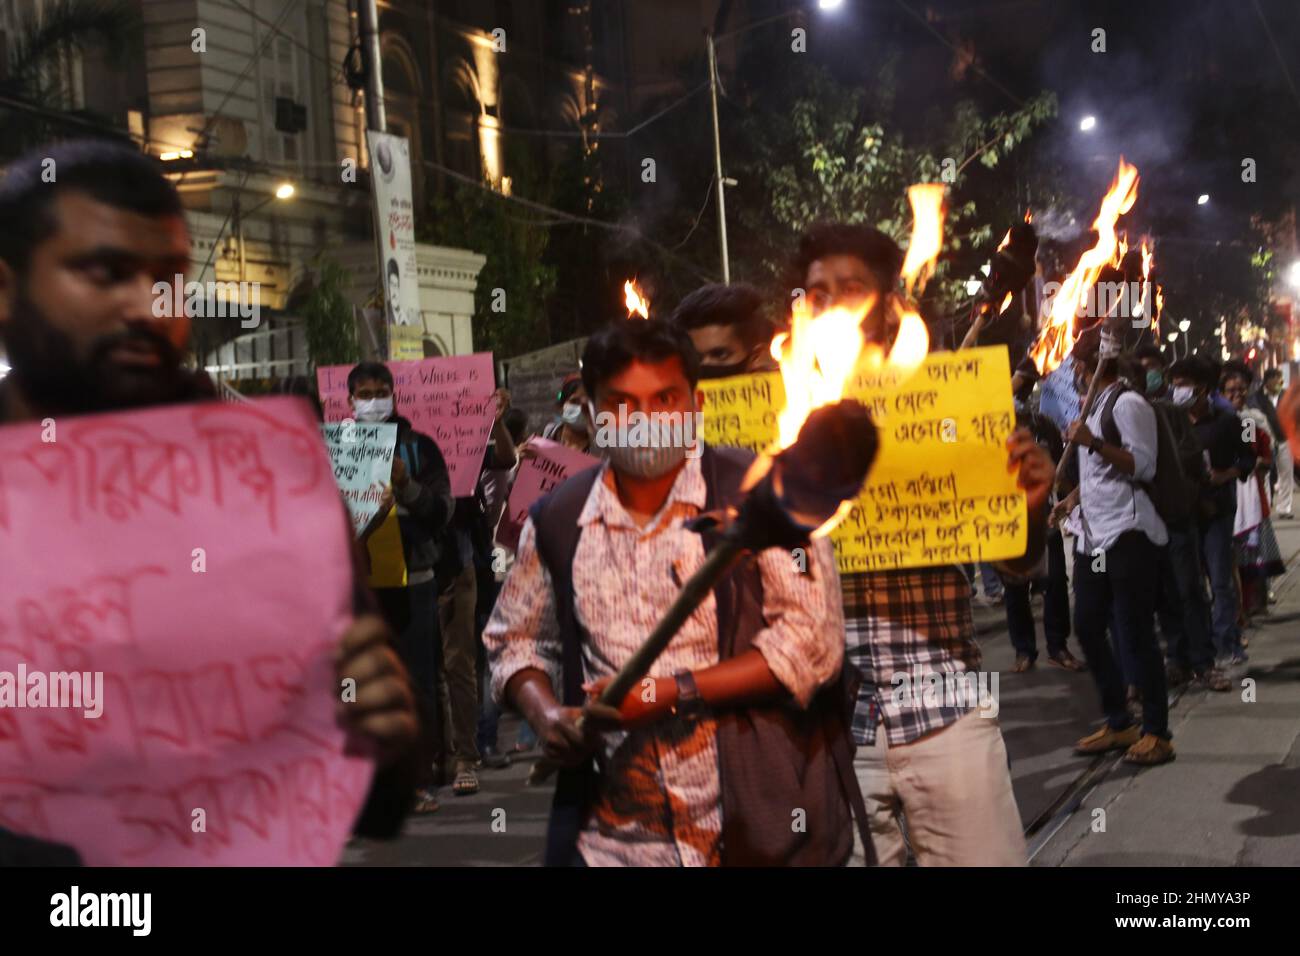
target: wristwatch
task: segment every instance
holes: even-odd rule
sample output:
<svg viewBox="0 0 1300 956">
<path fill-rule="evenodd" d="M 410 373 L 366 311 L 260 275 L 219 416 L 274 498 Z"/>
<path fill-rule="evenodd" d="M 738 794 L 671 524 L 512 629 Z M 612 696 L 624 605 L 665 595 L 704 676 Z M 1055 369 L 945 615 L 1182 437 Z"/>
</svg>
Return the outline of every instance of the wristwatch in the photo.
<svg viewBox="0 0 1300 956">
<path fill-rule="evenodd" d="M 676 700 L 672 709 L 673 715 L 691 719 L 698 717 L 704 709 L 704 702 L 699 693 L 693 674 L 689 671 L 683 671 L 675 674 L 676 694 Z"/>
<path fill-rule="evenodd" d="M 1089 443 L 1089 450 L 1096 453 L 1100 453 L 1104 444 L 1103 440 L 1098 436 L 1093 436 L 1092 440 Z"/>
</svg>

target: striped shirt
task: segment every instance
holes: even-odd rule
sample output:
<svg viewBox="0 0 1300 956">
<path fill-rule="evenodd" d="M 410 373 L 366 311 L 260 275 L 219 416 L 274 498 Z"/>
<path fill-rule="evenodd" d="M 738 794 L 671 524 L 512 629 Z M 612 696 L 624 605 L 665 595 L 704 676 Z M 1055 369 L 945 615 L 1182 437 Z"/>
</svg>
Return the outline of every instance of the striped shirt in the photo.
<svg viewBox="0 0 1300 956">
<path fill-rule="evenodd" d="M 577 847 L 588 865 L 715 865 L 720 861 L 721 799 L 715 721 L 706 716 L 694 722 L 670 716 L 650 726 L 606 734 L 601 791 Z M 640 645 L 705 557 L 702 538 L 682 525 L 702 510 L 707 494 L 699 460 L 691 458 L 679 474 L 662 509 L 640 529 L 619 501 L 608 465 L 596 481 L 578 520 L 583 529 L 573 563 L 574 608 L 579 623 L 591 639 L 581 648 L 585 682 L 612 676 Z M 801 574 L 789 552 L 771 549 L 758 556 L 767 625 L 752 641 L 775 677 L 803 706 L 837 673 L 843 660 L 842 624 L 838 577 L 829 543 L 822 539 L 806 551 L 810 574 Z M 517 557 L 484 634 L 497 701 L 511 678 L 523 668 L 537 668 L 549 673 L 554 689 L 560 686 L 561 645 L 550 578 L 536 551 L 532 519 L 523 526 Z M 651 670 L 650 677 L 669 677 L 683 670 L 699 670 L 718 664 L 716 603 L 711 593 L 684 625 Z"/>
</svg>

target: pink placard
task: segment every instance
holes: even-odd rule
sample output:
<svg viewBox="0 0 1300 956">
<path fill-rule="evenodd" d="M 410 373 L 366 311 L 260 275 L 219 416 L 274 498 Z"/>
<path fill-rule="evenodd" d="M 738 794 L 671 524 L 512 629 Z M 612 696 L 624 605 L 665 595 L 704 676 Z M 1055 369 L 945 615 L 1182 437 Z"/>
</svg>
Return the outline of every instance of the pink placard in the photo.
<svg viewBox="0 0 1300 956">
<path fill-rule="evenodd" d="M 532 504 L 547 494 L 569 477 L 599 463 L 600 459 L 548 439 L 538 437 L 530 440 L 528 446 L 535 450 L 535 454 L 521 462 L 508 502 L 497 531 L 497 542 L 512 549 L 517 548 L 518 538 Z"/>
<path fill-rule="evenodd" d="M 63 418 L 0 428 L 0 702 L 0 828 L 71 845 L 91 865 L 334 865 L 367 792 L 373 768 L 368 759 L 344 755 L 344 736 L 332 715 L 339 692 L 330 657 L 351 615 L 350 529 L 317 424 L 300 399 L 276 398 L 245 404 L 210 402 L 125 413 Z M 22 704 L 3 697 L 6 674 L 12 693 L 24 673 Z M 46 700 L 35 697 L 33 674 L 45 674 Z"/>
<path fill-rule="evenodd" d="M 478 479 L 496 410 L 494 397 L 495 382 L 491 352 L 385 363 L 394 376 L 397 412 L 410 420 L 414 428 L 433 437 L 446 460 L 450 474 L 452 495 L 459 497 L 472 494 Z M 326 421 L 340 421 L 352 415 L 348 401 L 347 376 L 353 366 L 337 365 L 317 368 L 319 391 Z"/>
</svg>

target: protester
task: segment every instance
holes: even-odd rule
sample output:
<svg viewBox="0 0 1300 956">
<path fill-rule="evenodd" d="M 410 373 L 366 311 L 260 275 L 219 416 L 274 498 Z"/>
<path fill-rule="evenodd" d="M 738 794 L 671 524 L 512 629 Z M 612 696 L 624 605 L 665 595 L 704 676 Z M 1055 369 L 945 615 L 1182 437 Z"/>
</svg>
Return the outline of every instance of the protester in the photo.
<svg viewBox="0 0 1300 956">
<path fill-rule="evenodd" d="M 361 535 L 375 566 L 382 560 L 375 552 L 377 530 L 394 510 L 405 581 L 378 580 L 372 575 L 369 581 L 384 617 L 397 637 L 397 645 L 415 688 L 422 729 L 416 813 L 431 813 L 437 811 L 433 762 L 442 725 L 439 689 L 442 655 L 437 614 L 438 589 L 435 570 L 445 543 L 453 506 L 448 469 L 439 447 L 431 437 L 414 429 L 410 421 L 396 412 L 394 378 L 383 362 L 365 361 L 350 370 L 347 379 L 349 405 L 358 423 L 395 423 L 397 430 L 390 481 L 378 513 Z"/>
<path fill-rule="evenodd" d="M 1138 348 L 1134 354 L 1144 373 L 1143 391 L 1149 399 L 1167 398 L 1168 386 L 1165 380 L 1167 361 L 1163 352 L 1157 344 L 1149 343 Z"/>
<path fill-rule="evenodd" d="M 684 525 L 711 505 L 735 500 L 749 454 L 672 441 L 656 448 L 630 444 L 635 425 L 603 434 L 608 461 L 569 479 L 534 508 L 523 529 L 516 561 L 485 633 L 496 695 L 540 730 L 546 756 L 562 765 L 548 835 L 547 862 L 552 865 L 842 864 L 849 855 L 850 751 L 842 719 L 839 739 L 825 737 L 842 707 L 834 680 L 844 658 L 836 570 L 829 543 L 823 538 L 808 548 L 806 573 L 780 548 L 762 551 L 721 591 L 738 599 L 723 602 L 712 591 L 617 710 L 594 699 L 643 640 L 705 554 L 702 536 Z M 660 319 L 616 321 L 589 338 L 582 359 L 583 383 L 597 414 L 695 415 L 699 359 L 687 335 Z M 814 807 L 806 833 L 790 826 L 792 807 Z M 601 756 L 601 773 L 594 775 L 593 750 Z"/>
<path fill-rule="evenodd" d="M 557 394 L 557 418 L 543 430 L 542 437 L 558 442 L 569 448 L 586 453 L 590 451 L 593 428 L 588 416 L 588 397 L 583 387 L 582 377 L 575 373 L 565 377 Z"/>
<path fill-rule="evenodd" d="M 1086 755 L 1124 748 L 1126 761 L 1147 766 L 1167 762 L 1175 757 L 1169 729 L 1164 665 L 1154 629 L 1155 593 L 1149 582 L 1151 568 L 1159 568 L 1169 535 L 1147 488 L 1157 469 L 1158 427 L 1155 412 L 1145 400 L 1121 384 L 1114 361 L 1100 356 L 1101 334 L 1095 330 L 1081 334 L 1072 351 L 1077 389 L 1083 395 L 1095 381 L 1096 399 L 1087 416 L 1070 423 L 1065 436 L 1078 460 L 1080 519 L 1083 533 L 1076 541 L 1074 575 L 1076 631 L 1099 692 L 1106 725 L 1075 743 L 1076 751 Z M 1127 707 L 1124 677 L 1105 634 L 1113 618 L 1116 642 L 1131 649 L 1142 705 L 1142 727 L 1135 725 Z"/>
<path fill-rule="evenodd" d="M 996 717 L 917 694 L 911 702 L 897 701 L 893 693 L 895 675 L 978 673 L 982 660 L 975 638 L 970 584 L 960 565 L 846 574 L 841 577 L 848 659 L 863 678 L 853 713 L 853 733 L 858 746 L 855 767 L 871 820 L 871 852 L 884 865 L 903 865 L 909 846 L 921 865 L 976 866 L 1025 865 L 1027 852 L 1010 777 L 1005 746 Z M 869 342 L 888 344 L 898 328 L 888 301 L 898 283 L 903 254 L 890 237 L 871 227 L 832 223 L 812 228 L 800 239 L 790 285 L 804 290 L 815 314 L 832 307 L 866 308 L 862 327 Z M 1002 565 L 1017 574 L 1041 575 L 1044 561 L 1047 498 L 1054 478 L 1051 460 L 1026 430 L 1017 430 L 1009 442 L 1009 466 L 1019 466 L 1019 482 L 1028 495 L 1029 546 L 1023 560 Z M 854 859 L 864 860 L 868 848 L 858 845 Z"/>
<path fill-rule="evenodd" d="M 11 423 L 212 398 L 210 379 L 181 365 L 191 328 L 188 317 L 160 318 L 154 314 L 154 285 L 188 271 L 191 243 L 179 195 L 154 161 L 129 146 L 101 141 L 73 141 L 44 146 L 12 163 L 0 183 L 0 331 L 12 371 L 0 384 L 0 422 Z M 414 769 L 412 744 L 417 736 L 417 720 L 406 672 L 391 645 L 392 634 L 382 619 L 369 611 L 370 598 L 358 579 L 352 617 L 338 642 L 337 674 L 357 680 L 355 702 L 336 705 L 349 732 L 372 748 L 380 766 L 356 829 L 359 833 L 394 837 L 412 797 Z M 175 634 L 187 634 L 187 623 L 178 611 Z M 280 521 L 314 520 L 285 510 Z M 52 560 L 34 548 L 32 561 Z M 57 179 L 44 175 L 49 168 L 57 168 Z M 66 850 L 52 858 L 67 861 Z"/>
<path fill-rule="evenodd" d="M 1235 483 L 1254 471 L 1256 457 L 1250 446 L 1242 442 L 1242 426 L 1235 413 L 1222 411 L 1211 397 L 1217 383 L 1216 370 L 1198 356 L 1176 361 L 1169 369 L 1172 402 L 1186 410 L 1209 464 L 1209 480 L 1203 487 L 1199 502 L 1198 529 L 1202 561 L 1211 580 L 1214 642 L 1220 661 L 1236 665 L 1247 661 L 1239 620 L 1240 607 L 1234 571 L 1233 534 L 1237 505 Z"/>
<path fill-rule="evenodd" d="M 506 569 L 507 554 L 496 538 L 498 525 L 507 505 L 511 487 L 519 466 L 519 455 L 511 467 L 498 467 L 496 441 L 508 441 L 515 450 L 524 443 L 528 418 L 522 409 L 510 407 L 508 390 L 497 389 L 498 425 L 506 431 L 505 439 L 493 439 L 480 480 L 480 488 L 485 504 L 484 520 L 492 542 L 491 561 L 475 568 L 478 593 L 475 618 L 476 658 L 478 671 L 479 709 L 476 740 L 481 766 L 493 769 L 502 769 L 511 765 L 510 755 L 500 752 L 498 744 L 500 710 L 490 691 L 490 676 L 482 634 L 500 591 L 501 575 Z"/>
<path fill-rule="evenodd" d="M 1276 405 L 1283 392 L 1283 374 L 1280 368 L 1274 367 L 1265 371 L 1261 385 L 1250 397 L 1250 404 L 1259 409 L 1268 417 L 1271 434 L 1275 441 L 1275 486 L 1273 492 L 1274 511 L 1272 517 L 1278 520 L 1292 520 L 1295 477 L 1295 461 L 1285 436 Z"/>
<path fill-rule="evenodd" d="M 1192 499 L 1188 517 L 1181 521 L 1166 521 L 1169 543 L 1165 549 L 1158 583 L 1157 620 L 1166 643 L 1166 683 L 1171 688 L 1188 684 L 1218 692 L 1227 692 L 1232 683 L 1216 665 L 1211 603 L 1206 591 L 1205 574 L 1197 525 L 1199 502 L 1209 482 L 1204 450 L 1192 426 L 1186 410 L 1171 400 L 1169 388 L 1161 389 L 1166 397 L 1154 399 L 1152 404 L 1163 424 L 1167 427 Z"/>
<path fill-rule="evenodd" d="M 1044 594 L 1043 626 L 1049 662 L 1068 671 L 1083 671 L 1087 667 L 1072 655 L 1066 645 L 1071 630 L 1069 588 L 1063 537 L 1059 526 L 1049 528 L 1047 539 L 1048 565 L 1047 576 L 1024 580 L 1012 579 L 1005 584 L 1005 607 L 1009 637 L 1017 654 L 1012 673 L 1023 673 L 1033 669 L 1038 656 L 1034 622 L 1031 607 L 1031 595 L 1036 589 Z M 1017 425 L 1029 429 L 1035 440 L 1050 456 L 1054 464 L 1059 463 L 1064 451 L 1064 444 L 1059 430 L 1049 418 L 1017 405 Z"/>
<path fill-rule="evenodd" d="M 748 284 L 738 283 L 732 285 L 709 284 L 696 289 L 681 301 L 671 317 L 671 323 L 689 335 L 700 357 L 702 379 L 729 377 L 749 372 L 775 370 L 777 366 L 770 349 L 773 330 L 771 323 L 762 316 L 762 298 L 758 290 Z"/>
<path fill-rule="evenodd" d="M 1254 439 L 1249 443 L 1258 460 L 1252 472 L 1237 482 L 1237 505 L 1234 524 L 1234 538 L 1241 589 L 1242 614 L 1245 626 L 1249 627 L 1252 615 L 1267 613 L 1268 579 L 1285 573 L 1285 567 L 1270 518 L 1271 506 L 1266 476 L 1272 463 L 1275 437 L 1265 413 L 1247 404 L 1250 380 L 1246 371 L 1231 369 L 1225 373 L 1221 388 L 1223 394 L 1234 406 L 1243 423 L 1248 423 Z"/>
</svg>

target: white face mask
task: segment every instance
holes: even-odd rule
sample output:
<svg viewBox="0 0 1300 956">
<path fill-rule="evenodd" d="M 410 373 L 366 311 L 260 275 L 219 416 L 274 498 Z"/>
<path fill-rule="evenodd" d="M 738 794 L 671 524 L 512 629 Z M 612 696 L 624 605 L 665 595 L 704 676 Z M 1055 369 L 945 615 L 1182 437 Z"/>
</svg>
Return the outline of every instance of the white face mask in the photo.
<svg viewBox="0 0 1300 956">
<path fill-rule="evenodd" d="M 582 405 L 577 403 L 566 403 L 562 408 L 560 417 L 562 422 L 567 425 L 576 430 L 582 430 L 585 424 L 584 419 L 584 409 Z"/>
<path fill-rule="evenodd" d="M 389 397 L 369 399 L 354 399 L 354 409 L 356 420 L 365 423 L 383 423 L 392 415 L 394 404 L 393 397 Z"/>
<path fill-rule="evenodd" d="M 1196 390 L 1194 386 L 1184 385 L 1174 386 L 1170 391 L 1170 398 L 1174 405 L 1185 408 L 1189 407 L 1195 403 L 1196 399 Z"/>
</svg>

